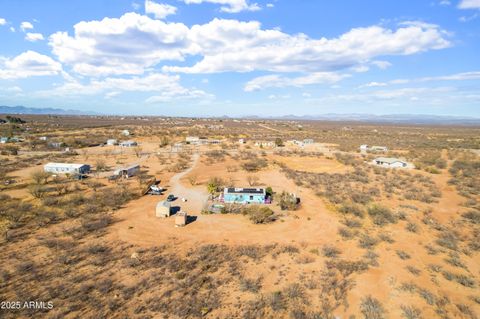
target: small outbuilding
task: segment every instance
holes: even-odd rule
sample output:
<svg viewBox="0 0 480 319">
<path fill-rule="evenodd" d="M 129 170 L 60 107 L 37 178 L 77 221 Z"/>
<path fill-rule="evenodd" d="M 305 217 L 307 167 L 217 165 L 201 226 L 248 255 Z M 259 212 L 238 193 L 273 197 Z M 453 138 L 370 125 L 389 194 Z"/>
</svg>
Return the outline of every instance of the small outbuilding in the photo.
<svg viewBox="0 0 480 319">
<path fill-rule="evenodd" d="M 171 203 L 166 201 L 162 201 L 158 203 L 156 207 L 156 217 L 162 218 L 166 218 L 171 216 L 172 210 Z"/>
<path fill-rule="evenodd" d="M 118 143 L 116 139 L 108 139 L 106 144 L 110 146 L 116 145 Z"/>
<path fill-rule="evenodd" d="M 182 227 L 186 226 L 187 222 L 187 220 L 188 216 L 186 212 L 180 212 L 176 214 L 175 219 L 175 227 Z"/>
</svg>

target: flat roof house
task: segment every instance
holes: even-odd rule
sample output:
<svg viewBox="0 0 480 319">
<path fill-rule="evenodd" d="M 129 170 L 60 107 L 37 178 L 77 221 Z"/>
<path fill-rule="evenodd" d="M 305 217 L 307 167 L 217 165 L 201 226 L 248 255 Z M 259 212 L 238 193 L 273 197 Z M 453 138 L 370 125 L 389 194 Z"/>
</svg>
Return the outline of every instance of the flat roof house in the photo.
<svg viewBox="0 0 480 319">
<path fill-rule="evenodd" d="M 90 170 L 90 166 L 86 164 L 80 164 L 60 163 L 49 163 L 45 165 L 44 166 L 44 171 L 56 174 L 87 174 Z"/>
<path fill-rule="evenodd" d="M 248 204 L 255 203 L 260 204 L 264 204 L 266 201 L 266 190 L 263 188 L 225 188 L 223 194 L 223 202 L 227 203 Z"/>
<path fill-rule="evenodd" d="M 115 139 L 108 139 L 107 141 L 107 145 L 115 145 L 117 144 L 117 140 Z"/>
<path fill-rule="evenodd" d="M 375 159 L 374 158 L 373 162 L 375 165 L 388 167 L 395 168 L 406 168 L 410 165 L 408 163 L 399 159 L 395 158 L 380 157 Z"/>
</svg>

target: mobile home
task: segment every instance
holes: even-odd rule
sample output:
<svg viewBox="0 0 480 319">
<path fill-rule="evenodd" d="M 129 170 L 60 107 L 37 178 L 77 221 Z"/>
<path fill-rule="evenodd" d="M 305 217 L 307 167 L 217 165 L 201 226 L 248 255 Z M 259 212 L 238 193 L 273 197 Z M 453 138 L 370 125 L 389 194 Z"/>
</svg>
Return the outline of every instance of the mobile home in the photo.
<svg viewBox="0 0 480 319">
<path fill-rule="evenodd" d="M 263 204 L 266 202 L 266 190 L 263 188 L 225 188 L 223 194 L 223 202 L 228 203 L 248 204 L 252 203 Z"/>
<path fill-rule="evenodd" d="M 80 164 L 60 163 L 49 163 L 45 165 L 44 166 L 44 171 L 56 174 L 87 174 L 90 170 L 90 166 L 86 164 Z"/>
<path fill-rule="evenodd" d="M 140 165 L 136 164 L 135 164 L 128 167 L 120 168 L 114 171 L 114 175 L 127 178 L 131 177 L 137 174 L 140 170 Z"/>
</svg>

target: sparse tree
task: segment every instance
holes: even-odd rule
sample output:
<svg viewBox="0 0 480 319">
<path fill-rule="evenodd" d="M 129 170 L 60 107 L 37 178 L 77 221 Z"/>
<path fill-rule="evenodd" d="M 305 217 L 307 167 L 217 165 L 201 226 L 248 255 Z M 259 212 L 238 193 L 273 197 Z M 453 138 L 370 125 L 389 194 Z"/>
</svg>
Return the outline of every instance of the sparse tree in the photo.
<svg viewBox="0 0 480 319">
<path fill-rule="evenodd" d="M 34 172 L 31 174 L 32 182 L 33 180 L 34 184 L 39 185 L 45 184 L 48 182 L 48 178 L 52 175 L 50 173 L 39 170 Z"/>
<path fill-rule="evenodd" d="M 197 176 L 195 175 L 190 175 L 188 179 L 191 185 L 193 186 L 197 185 Z"/>
</svg>

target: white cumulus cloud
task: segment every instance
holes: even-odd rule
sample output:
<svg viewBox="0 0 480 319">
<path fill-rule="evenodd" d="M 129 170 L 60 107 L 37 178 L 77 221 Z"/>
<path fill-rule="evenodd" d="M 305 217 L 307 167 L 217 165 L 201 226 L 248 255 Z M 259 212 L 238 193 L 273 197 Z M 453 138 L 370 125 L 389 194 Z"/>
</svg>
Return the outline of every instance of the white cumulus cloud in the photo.
<svg viewBox="0 0 480 319">
<path fill-rule="evenodd" d="M 165 4 L 156 3 L 156 2 L 150 0 L 146 0 L 145 3 L 145 11 L 147 14 L 151 14 L 155 16 L 158 19 L 163 19 L 169 15 L 173 15 L 177 12 L 177 8 L 171 5 Z"/>
<path fill-rule="evenodd" d="M 50 57 L 40 54 L 34 51 L 27 51 L 11 59 L 0 59 L 0 79 L 12 79 L 25 78 L 35 76 L 42 76 L 57 75 L 62 73 L 62 69 L 61 65 Z"/>
<path fill-rule="evenodd" d="M 459 3 L 458 7 L 461 9 L 480 9 L 480 0 L 463 0 Z"/>
<path fill-rule="evenodd" d="M 0 18 L 0 26 L 5 25 L 7 23 L 6 19 L 2 18 Z"/>
<path fill-rule="evenodd" d="M 276 29 L 263 29 L 258 21 L 243 22 L 229 19 L 215 19 L 205 24 L 200 24 L 189 27 L 182 23 L 170 23 L 135 13 L 128 13 L 118 18 L 106 18 L 100 21 L 80 22 L 74 26 L 74 34 L 70 35 L 66 32 L 57 32 L 50 36 L 49 41 L 53 52 L 61 62 L 70 65 L 78 74 L 95 76 L 129 74 L 141 74 L 151 67 L 162 67 L 165 72 L 202 73 L 266 71 L 275 72 L 328 72 L 351 68 L 359 70 L 372 62 L 380 67 L 386 67 L 389 63 L 378 63 L 379 58 L 395 55 L 410 55 L 425 51 L 445 48 L 450 46 L 447 32 L 436 25 L 414 22 L 405 22 L 395 29 L 389 29 L 379 26 L 373 26 L 353 29 L 335 38 L 323 38 L 315 39 L 303 34 L 288 34 Z M 196 63 L 180 66 L 174 61 L 181 61 L 194 56 Z"/>
<path fill-rule="evenodd" d="M 40 40 L 44 40 L 44 38 L 42 34 L 40 33 L 26 33 L 25 40 L 32 42 L 38 41 Z"/>
<path fill-rule="evenodd" d="M 20 25 L 20 29 L 24 32 L 26 32 L 26 30 L 33 29 L 33 25 L 29 22 L 22 22 Z"/>
<path fill-rule="evenodd" d="M 231 13 L 237 13 L 243 11 L 256 11 L 261 9 L 257 3 L 251 3 L 253 4 L 248 3 L 248 0 L 182 0 L 187 4 L 195 4 L 208 3 L 219 4 L 221 5 L 220 10 L 224 12 Z"/>
</svg>

